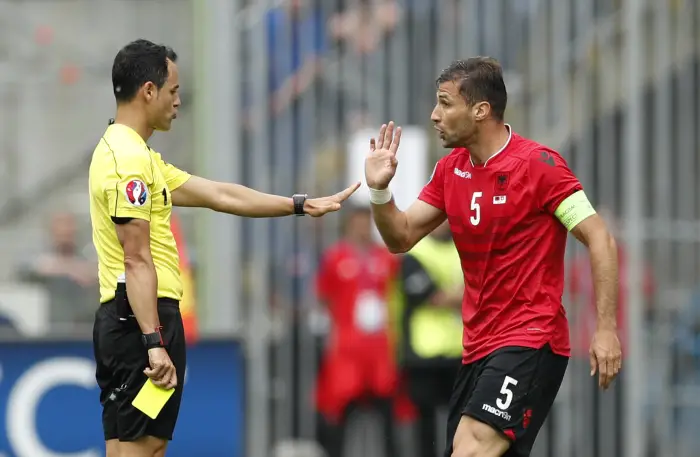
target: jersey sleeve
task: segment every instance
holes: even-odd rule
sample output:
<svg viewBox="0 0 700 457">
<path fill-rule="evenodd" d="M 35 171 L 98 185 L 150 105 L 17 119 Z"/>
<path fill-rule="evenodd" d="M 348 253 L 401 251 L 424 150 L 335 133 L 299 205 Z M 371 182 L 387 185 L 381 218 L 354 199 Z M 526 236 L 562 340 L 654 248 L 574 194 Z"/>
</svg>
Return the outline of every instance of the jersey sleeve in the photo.
<svg viewBox="0 0 700 457">
<path fill-rule="evenodd" d="M 445 212 L 444 188 L 445 178 L 445 157 L 436 163 L 432 174 L 427 184 L 423 188 L 418 198 L 423 201 Z"/>
<path fill-rule="evenodd" d="M 115 160 L 115 175 L 113 179 L 105 183 L 105 192 L 111 218 L 133 218 L 145 220 L 150 222 L 152 205 L 153 164 L 148 155 L 140 153 L 138 154 L 120 154 L 119 158 Z"/>
<path fill-rule="evenodd" d="M 583 186 L 575 176 L 564 159 L 558 153 L 548 150 L 539 150 L 532 153 L 530 160 L 530 172 L 538 207 L 542 210 L 553 215 L 561 203 L 567 198 L 576 192 L 583 190 Z"/>
<path fill-rule="evenodd" d="M 326 252 L 322 258 L 316 276 L 316 290 L 318 299 L 322 301 L 328 301 L 332 295 L 334 282 L 332 272 L 334 264 L 332 252 Z"/>
<path fill-rule="evenodd" d="M 156 163 L 165 179 L 167 187 L 171 192 L 181 186 L 188 181 L 191 176 L 192 175 L 164 161 L 160 153 L 153 151 L 151 151 L 154 157 L 154 162 Z"/>
</svg>

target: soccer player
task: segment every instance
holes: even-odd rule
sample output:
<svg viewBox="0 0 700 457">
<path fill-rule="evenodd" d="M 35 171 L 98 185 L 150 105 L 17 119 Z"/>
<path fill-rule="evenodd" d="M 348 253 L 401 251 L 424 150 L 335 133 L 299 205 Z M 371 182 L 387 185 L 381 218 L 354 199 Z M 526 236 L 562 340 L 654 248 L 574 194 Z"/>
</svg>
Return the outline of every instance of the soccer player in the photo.
<svg viewBox="0 0 700 457">
<path fill-rule="evenodd" d="M 600 387 L 606 389 L 620 371 L 621 352 L 616 327 L 616 306 L 618 277 L 616 243 L 586 197 L 581 185 L 558 152 L 519 135 L 504 122 L 507 94 L 500 65 L 493 59 L 480 57 L 453 62 L 437 79 L 437 102 L 431 118 L 444 146 L 453 150 L 439 161 L 418 199 L 404 213 L 396 208 L 388 186 L 396 170 L 401 131 L 392 124 L 382 126 L 377 139 L 372 139 L 365 167 L 375 223 L 391 252 L 406 252 L 447 218 L 461 259 L 465 285 L 462 309 L 464 328 L 462 365 L 450 399 L 446 457 L 528 457 L 538 432 L 548 414 L 563 379 L 570 355 L 568 322 L 561 301 L 564 284 L 563 264 L 567 229 L 589 249 L 595 287 L 598 319 L 590 350 L 591 376 L 598 370 Z"/>
<path fill-rule="evenodd" d="M 358 187 L 359 183 L 331 197 L 307 199 L 305 195 L 296 194 L 291 198 L 261 193 L 239 185 L 215 182 L 191 175 L 165 162 L 146 142 L 155 130 L 168 132 L 180 106 L 177 57 L 171 49 L 145 40 L 136 40 L 120 50 L 114 60 L 112 71 L 113 88 L 118 111 L 95 148 L 89 172 L 90 208 L 94 243 L 98 254 L 101 303 L 94 322 L 94 349 L 97 366 L 96 377 L 101 391 L 102 419 L 108 457 L 162 457 L 176 425 L 182 392 L 186 360 L 183 324 L 178 306 L 182 291 L 176 244 L 170 229 L 171 206 L 203 207 L 226 213 L 249 217 L 270 217 L 308 214 L 315 217 L 340 209 L 341 205 Z M 131 404 L 148 378 L 159 387 L 176 389 L 154 421 Z"/>
</svg>

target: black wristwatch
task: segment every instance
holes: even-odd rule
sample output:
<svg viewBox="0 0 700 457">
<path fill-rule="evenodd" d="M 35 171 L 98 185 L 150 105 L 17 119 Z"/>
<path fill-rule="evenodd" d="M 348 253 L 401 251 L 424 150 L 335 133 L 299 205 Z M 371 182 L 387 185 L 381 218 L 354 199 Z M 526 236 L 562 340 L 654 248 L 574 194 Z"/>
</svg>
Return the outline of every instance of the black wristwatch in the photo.
<svg viewBox="0 0 700 457">
<path fill-rule="evenodd" d="M 307 198 L 307 194 L 295 194 L 292 196 L 294 208 L 294 215 L 298 216 L 302 216 L 305 214 L 304 209 L 304 205 Z"/>
<path fill-rule="evenodd" d="M 164 343 L 161 332 L 162 327 L 160 327 L 155 329 L 155 332 L 146 334 L 142 334 L 142 341 L 147 350 L 155 348 L 164 347 Z"/>
</svg>

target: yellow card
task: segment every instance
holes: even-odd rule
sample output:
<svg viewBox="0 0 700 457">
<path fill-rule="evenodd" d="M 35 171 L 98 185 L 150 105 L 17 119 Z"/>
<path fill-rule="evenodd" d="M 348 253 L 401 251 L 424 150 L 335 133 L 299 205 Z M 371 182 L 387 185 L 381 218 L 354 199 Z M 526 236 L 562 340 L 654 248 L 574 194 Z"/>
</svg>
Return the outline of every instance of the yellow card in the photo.
<svg viewBox="0 0 700 457">
<path fill-rule="evenodd" d="M 149 378 L 134 399 L 132 405 L 152 419 L 156 419 L 156 418 L 174 392 L 174 388 L 167 390 L 157 386 Z"/>
</svg>

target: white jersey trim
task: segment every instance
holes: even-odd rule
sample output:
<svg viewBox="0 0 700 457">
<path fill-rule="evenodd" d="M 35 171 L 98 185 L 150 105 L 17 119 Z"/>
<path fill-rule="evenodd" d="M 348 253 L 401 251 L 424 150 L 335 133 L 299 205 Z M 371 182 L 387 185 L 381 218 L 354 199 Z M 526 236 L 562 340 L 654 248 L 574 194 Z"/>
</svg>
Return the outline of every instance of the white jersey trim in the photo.
<svg viewBox="0 0 700 457">
<path fill-rule="evenodd" d="M 510 143 L 512 138 L 512 129 L 510 125 L 509 124 L 505 124 L 505 126 L 509 132 L 509 136 L 507 140 L 503 146 L 496 152 L 485 161 L 483 167 L 486 167 L 489 161 L 498 155 L 505 150 Z M 476 167 L 475 166 L 472 160 L 471 153 L 469 158 L 472 166 L 472 167 Z"/>
</svg>

